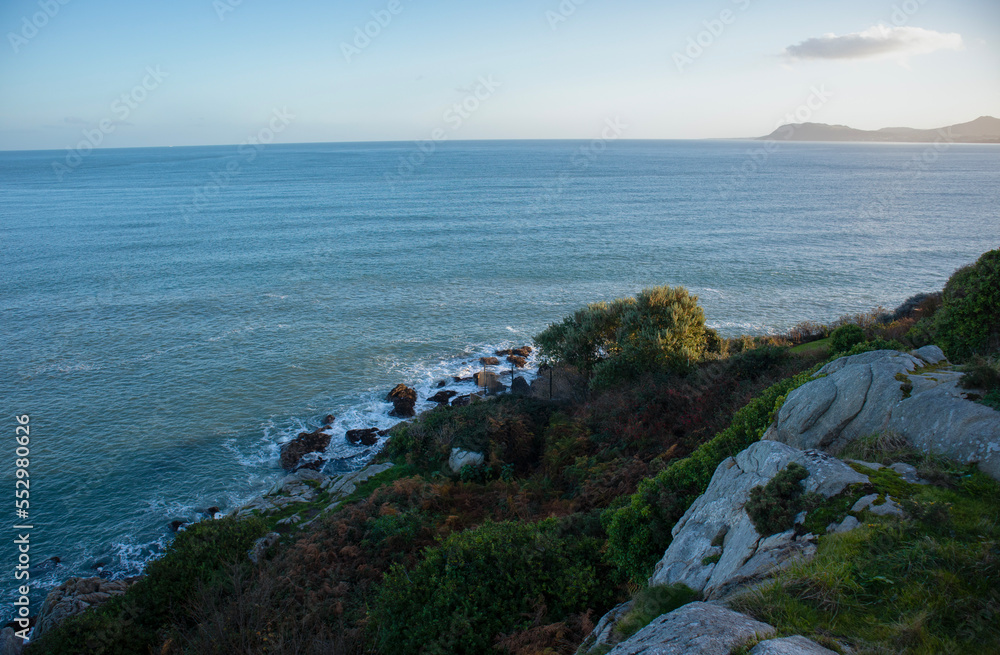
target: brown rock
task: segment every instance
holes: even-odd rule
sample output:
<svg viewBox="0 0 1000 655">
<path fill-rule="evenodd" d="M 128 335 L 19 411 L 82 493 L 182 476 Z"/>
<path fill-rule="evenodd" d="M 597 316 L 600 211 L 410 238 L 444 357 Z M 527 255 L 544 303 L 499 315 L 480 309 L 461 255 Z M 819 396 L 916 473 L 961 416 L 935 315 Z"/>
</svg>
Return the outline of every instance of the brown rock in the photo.
<svg viewBox="0 0 1000 655">
<path fill-rule="evenodd" d="M 370 446 L 376 444 L 378 440 L 379 429 L 372 427 L 374 428 L 350 430 L 346 432 L 346 437 L 349 442 L 356 445 L 359 443 L 364 446 Z"/>
<path fill-rule="evenodd" d="M 411 417 L 415 415 L 414 407 L 417 399 L 417 395 L 415 390 L 403 384 L 399 384 L 387 395 L 386 400 L 393 403 L 394 408 L 389 415 L 404 418 Z"/>
<path fill-rule="evenodd" d="M 507 361 L 519 368 L 525 368 L 527 365 L 527 360 L 522 356 L 512 354 L 507 356 Z"/>
<path fill-rule="evenodd" d="M 510 354 L 522 357 L 528 357 L 533 352 L 533 348 L 529 346 L 523 346 L 515 349 L 511 349 Z"/>
<path fill-rule="evenodd" d="M 457 392 L 453 390 L 442 390 L 431 396 L 428 400 L 441 404 L 447 405 L 452 397 L 456 396 Z"/>
<path fill-rule="evenodd" d="M 292 470 L 296 468 L 302 458 L 308 453 L 324 451 L 328 447 L 331 436 L 320 429 L 313 432 L 302 432 L 297 437 L 281 446 L 281 465 L 286 470 Z"/>
<path fill-rule="evenodd" d="M 496 357 L 482 357 L 479 361 L 483 366 L 499 365 L 499 359 Z"/>
<path fill-rule="evenodd" d="M 506 389 L 506 386 L 500 382 L 496 374 L 492 372 L 487 372 L 485 373 L 479 372 L 474 375 L 474 381 L 478 387 L 485 387 L 488 393 L 498 393 Z"/>
</svg>

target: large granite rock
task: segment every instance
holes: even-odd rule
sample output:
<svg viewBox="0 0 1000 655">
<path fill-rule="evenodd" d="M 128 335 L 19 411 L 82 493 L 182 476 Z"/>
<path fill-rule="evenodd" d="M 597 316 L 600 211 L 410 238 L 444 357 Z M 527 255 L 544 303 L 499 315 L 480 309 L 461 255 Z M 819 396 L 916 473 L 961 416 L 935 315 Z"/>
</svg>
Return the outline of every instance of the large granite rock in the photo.
<svg viewBox="0 0 1000 655">
<path fill-rule="evenodd" d="M 97 577 L 87 578 L 73 577 L 49 592 L 42 604 L 32 638 L 39 637 L 66 619 L 81 613 L 91 607 L 98 607 L 114 596 L 121 595 L 139 578 L 131 578 L 119 580 L 109 580 Z"/>
<path fill-rule="evenodd" d="M 814 492 L 830 497 L 838 494 L 851 484 L 869 482 L 867 477 L 858 473 L 845 463 L 821 451 L 801 451 L 775 441 L 762 441 L 752 445 L 734 457 L 727 458 L 717 468 L 705 493 L 696 500 L 673 528 L 673 539 L 649 581 L 650 585 L 684 584 L 711 599 L 724 596 L 738 586 L 767 577 L 798 560 L 815 554 L 815 535 L 797 534 L 794 530 L 772 535 L 759 535 L 744 507 L 752 488 L 764 485 L 790 462 L 797 462 L 806 468 L 810 475 L 801 483 L 806 492 Z"/>
<path fill-rule="evenodd" d="M 506 386 L 500 382 L 496 373 L 490 372 L 478 372 L 473 375 L 474 382 L 477 386 L 482 388 L 486 388 L 488 393 L 493 394 L 498 393 L 506 389 Z"/>
<path fill-rule="evenodd" d="M 329 446 L 331 435 L 319 429 L 312 432 L 301 432 L 295 438 L 281 446 L 280 453 L 280 460 L 283 468 L 290 471 L 296 468 L 306 455 L 322 452 Z"/>
<path fill-rule="evenodd" d="M 561 401 L 581 402 L 587 398 L 589 381 L 586 376 L 573 367 L 558 365 L 554 367 L 543 366 L 539 368 L 537 377 L 530 383 L 531 397 Z"/>
<path fill-rule="evenodd" d="M 798 448 L 820 448 L 835 454 L 855 438 L 886 432 L 896 432 L 917 448 L 943 455 L 964 463 L 978 463 L 980 469 L 1000 480 L 1000 412 L 967 399 L 969 392 L 960 388 L 958 383 L 963 374 L 949 367 L 940 348 L 928 346 L 909 354 L 884 350 L 836 359 L 816 373 L 827 376 L 809 382 L 790 393 L 765 437 Z"/>
<path fill-rule="evenodd" d="M 751 649 L 749 655 L 836 655 L 835 651 L 825 648 L 806 638 L 798 635 L 789 637 L 765 640 L 759 643 Z"/>
<path fill-rule="evenodd" d="M 771 438 L 799 449 L 821 448 L 835 453 L 853 439 L 885 431 L 888 426 L 891 409 L 904 398 L 902 384 L 896 376 L 910 374 L 925 362 L 916 357 L 895 351 L 881 350 L 837 359 L 819 370 L 817 376 L 825 375 L 792 391 L 779 411 Z"/>
<path fill-rule="evenodd" d="M 453 472 L 458 473 L 465 466 L 476 466 L 480 465 L 484 462 L 485 458 L 483 453 L 467 451 L 457 448 L 452 448 L 448 463 L 449 467 Z"/>
<path fill-rule="evenodd" d="M 386 397 L 386 401 L 393 403 L 393 408 L 389 415 L 401 418 L 407 418 L 415 416 L 415 404 L 417 400 L 417 394 L 415 390 L 403 384 L 399 384 L 390 391 Z"/>
<path fill-rule="evenodd" d="M 692 602 L 655 619 L 648 625 L 612 649 L 607 655 L 729 655 L 732 649 L 751 639 L 775 635 L 775 629 L 771 626 L 714 603 Z"/>
</svg>

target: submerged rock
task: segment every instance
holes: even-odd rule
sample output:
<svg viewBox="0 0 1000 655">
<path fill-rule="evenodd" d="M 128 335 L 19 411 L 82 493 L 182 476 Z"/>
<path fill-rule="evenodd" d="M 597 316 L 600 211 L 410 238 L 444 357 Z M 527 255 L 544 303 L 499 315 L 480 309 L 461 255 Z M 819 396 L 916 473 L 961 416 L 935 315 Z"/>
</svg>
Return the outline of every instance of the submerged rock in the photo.
<svg viewBox="0 0 1000 655">
<path fill-rule="evenodd" d="M 282 467 L 286 470 L 292 470 L 296 468 L 303 457 L 310 453 L 323 451 L 329 446 L 331 435 L 321 429 L 311 432 L 303 432 L 298 434 L 296 438 L 282 445 L 280 457 Z"/>
<path fill-rule="evenodd" d="M 508 355 L 506 359 L 510 363 L 519 368 L 525 368 L 527 365 L 527 361 L 524 357 L 517 355 Z"/>
<path fill-rule="evenodd" d="M 453 390 L 442 390 L 427 399 L 438 404 L 446 405 L 450 402 L 451 398 L 457 395 L 457 392 Z"/>
<path fill-rule="evenodd" d="M 482 357 L 479 361 L 481 365 L 488 366 L 499 365 L 499 359 L 496 357 L 489 356 L 491 357 Z"/>
<path fill-rule="evenodd" d="M 415 390 L 403 384 L 399 384 L 390 391 L 386 397 L 387 401 L 392 403 L 394 407 L 390 412 L 391 416 L 403 418 L 413 417 L 415 414 L 414 407 L 417 399 L 417 395 Z"/>
</svg>

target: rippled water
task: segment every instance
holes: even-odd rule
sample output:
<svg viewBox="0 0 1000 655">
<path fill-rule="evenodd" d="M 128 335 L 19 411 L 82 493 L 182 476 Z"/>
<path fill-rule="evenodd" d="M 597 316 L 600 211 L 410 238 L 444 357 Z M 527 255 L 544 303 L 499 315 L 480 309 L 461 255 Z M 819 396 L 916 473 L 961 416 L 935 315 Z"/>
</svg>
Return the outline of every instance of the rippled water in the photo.
<svg viewBox="0 0 1000 655">
<path fill-rule="evenodd" d="M 412 144 L 330 144 L 275 146 L 251 153 L 220 147 L 96 151 L 60 180 L 51 168 L 59 152 L 0 152 L 0 392 L 8 432 L 13 435 L 13 414 L 32 415 L 33 561 L 59 556 L 63 564 L 41 577 L 46 584 L 102 565 L 117 575 L 135 571 L 170 539 L 166 524 L 212 505 L 231 507 L 278 476 L 277 444 L 332 411 L 340 428 L 392 425 L 381 398 L 397 381 L 418 384 L 424 393 L 436 379 L 471 368 L 468 362 L 500 345 L 517 345 L 581 304 L 625 295 L 655 284 L 685 285 L 699 295 L 711 323 L 727 334 L 769 331 L 899 302 L 915 292 L 939 289 L 953 270 L 1000 244 L 1000 147 L 956 144 L 926 163 L 927 145 L 788 143 L 762 160 L 750 142 L 617 142 L 596 153 L 584 142 L 445 143 L 400 180 L 400 160 L 417 152 Z M 351 457 L 363 451 L 344 444 L 338 432 L 334 456 Z M 13 490 L 13 445 L 3 481 Z M 13 567 L 11 548 L 0 554 Z"/>
</svg>

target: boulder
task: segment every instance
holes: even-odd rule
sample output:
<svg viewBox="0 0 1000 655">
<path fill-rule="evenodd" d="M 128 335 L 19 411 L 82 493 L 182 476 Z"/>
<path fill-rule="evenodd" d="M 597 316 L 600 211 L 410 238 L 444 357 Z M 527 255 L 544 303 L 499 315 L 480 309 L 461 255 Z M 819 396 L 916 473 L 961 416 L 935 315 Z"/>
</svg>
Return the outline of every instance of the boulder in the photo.
<svg viewBox="0 0 1000 655">
<path fill-rule="evenodd" d="M 945 456 L 963 463 L 978 463 L 980 470 L 1000 480 L 1000 412 L 969 400 L 967 391 L 960 388 L 959 382 L 963 374 L 949 367 L 937 346 L 927 346 L 909 354 L 883 350 L 837 359 L 816 373 L 827 376 L 809 382 L 790 393 L 765 437 L 799 448 L 819 448 L 836 453 L 855 438 L 886 432 L 898 433 L 916 448 Z M 936 368 L 925 369 L 932 363 Z"/>
<path fill-rule="evenodd" d="M 451 403 L 451 407 L 459 407 L 466 406 L 471 404 L 471 395 L 463 395 L 455 398 Z"/>
<path fill-rule="evenodd" d="M 499 358 L 490 356 L 488 357 L 482 357 L 479 361 L 481 365 L 488 366 L 499 365 Z"/>
<path fill-rule="evenodd" d="M 178 519 L 170 522 L 169 527 L 172 532 L 178 532 L 182 527 L 186 525 L 186 521 Z"/>
<path fill-rule="evenodd" d="M 448 405 L 451 399 L 451 398 L 457 395 L 457 392 L 453 390 L 442 390 L 427 399 L 442 405 Z"/>
<path fill-rule="evenodd" d="M 326 428 L 330 427 L 335 421 L 335 415 L 329 414 L 323 419 L 323 427 Z"/>
<path fill-rule="evenodd" d="M 508 355 L 506 359 L 510 363 L 519 368 L 525 368 L 527 365 L 527 361 L 524 357 L 517 355 Z"/>
<path fill-rule="evenodd" d="M 360 444 L 364 446 L 370 446 L 376 444 L 378 440 L 379 428 L 373 428 L 349 430 L 346 433 L 346 437 L 349 442 L 356 445 Z"/>
<path fill-rule="evenodd" d="M 453 472 L 458 473 L 465 465 L 476 466 L 480 465 L 484 462 L 485 458 L 484 453 L 473 452 L 464 450 L 457 448 L 452 448 L 448 463 L 449 467 Z"/>
<path fill-rule="evenodd" d="M 403 418 L 413 417 L 415 413 L 414 407 L 417 399 L 417 395 L 415 390 L 403 384 L 399 384 L 390 391 L 385 400 L 392 403 L 394 407 L 390 412 L 391 416 Z"/>
<path fill-rule="evenodd" d="M 485 387 L 488 393 L 495 394 L 506 389 L 506 386 L 500 382 L 496 374 L 492 372 L 478 372 L 474 374 L 474 382 L 479 387 Z"/>
<path fill-rule="evenodd" d="M 531 391 L 530 385 L 527 382 L 523 377 L 517 377 L 512 380 L 510 391 L 513 395 L 526 396 L 530 395 Z"/>
<path fill-rule="evenodd" d="M 749 655 L 836 655 L 835 651 L 823 647 L 804 637 L 796 635 L 789 637 L 768 640 L 760 642 L 750 650 Z"/>
<path fill-rule="evenodd" d="M 724 596 L 740 585 L 765 578 L 799 560 L 812 557 L 816 550 L 814 534 L 799 534 L 795 529 L 773 535 L 759 535 L 744 507 L 752 489 L 767 483 L 790 462 L 798 462 L 810 473 L 802 483 L 804 490 L 830 497 L 838 494 L 851 484 L 869 482 L 867 477 L 858 473 L 845 463 L 821 451 L 801 451 L 774 441 L 760 441 L 719 464 L 705 493 L 696 500 L 673 528 L 673 539 L 649 581 L 650 585 L 684 584 L 710 599 Z"/>
<path fill-rule="evenodd" d="M 114 596 L 121 595 L 139 578 L 130 578 L 119 580 L 107 580 L 99 577 L 85 578 L 72 577 L 48 593 L 41 607 L 36 625 L 32 636 L 36 639 L 69 617 L 77 615 L 90 608 L 100 606 Z"/>
<path fill-rule="evenodd" d="M 269 532 L 262 537 L 256 540 L 248 552 L 248 557 L 252 563 L 257 564 L 269 548 L 277 544 L 281 536 L 278 532 Z"/>
<path fill-rule="evenodd" d="M 704 602 L 693 602 L 661 616 L 609 651 L 608 655 L 728 655 L 733 649 L 754 638 L 773 636 L 776 632 L 773 627 L 717 604 Z"/>
<path fill-rule="evenodd" d="M 321 429 L 313 432 L 301 432 L 295 438 L 281 446 L 280 457 L 282 467 L 286 470 L 292 470 L 296 468 L 303 457 L 310 453 L 323 451 L 329 446 L 331 435 Z"/>
<path fill-rule="evenodd" d="M 524 347 L 515 348 L 510 350 L 509 354 L 518 356 L 526 358 L 533 352 L 533 348 L 530 346 L 522 346 Z"/>
<path fill-rule="evenodd" d="M 913 356 L 890 350 L 880 350 L 837 359 L 823 367 L 816 375 L 823 376 L 792 391 L 778 413 L 773 434 L 769 437 L 798 449 L 820 448 L 836 453 L 853 439 L 882 432 L 887 429 L 892 408 L 904 398 L 903 383 L 897 377 L 911 373 L 925 362 Z"/>
</svg>

